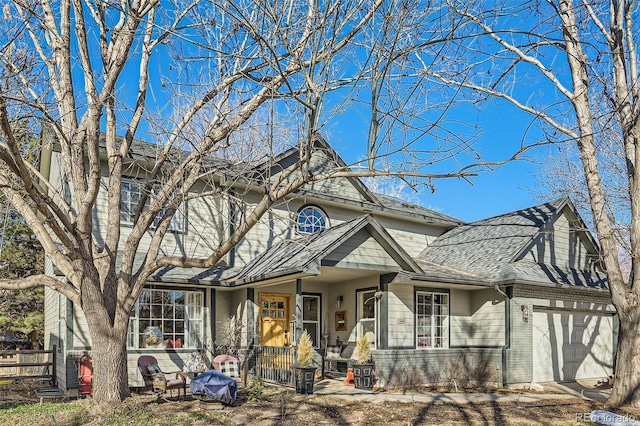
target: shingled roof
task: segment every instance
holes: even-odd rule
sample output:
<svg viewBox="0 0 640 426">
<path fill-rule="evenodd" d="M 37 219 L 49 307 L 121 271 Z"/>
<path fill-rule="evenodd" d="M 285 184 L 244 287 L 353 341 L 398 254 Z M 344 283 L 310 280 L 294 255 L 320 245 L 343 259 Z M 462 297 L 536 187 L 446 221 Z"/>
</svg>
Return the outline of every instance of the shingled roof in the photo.
<svg viewBox="0 0 640 426">
<path fill-rule="evenodd" d="M 445 233 L 437 239 L 416 258 L 427 276 L 433 273 L 433 278 L 442 279 L 443 268 L 450 269 L 452 277 L 456 277 L 471 281 L 475 279 L 479 282 L 490 283 L 521 282 L 554 285 L 564 285 L 595 288 L 606 288 L 606 279 L 603 273 L 596 271 L 587 271 L 552 265 L 547 265 L 519 259 L 519 255 L 530 246 L 539 233 L 551 225 L 567 206 L 576 212 L 568 197 L 502 215 L 459 226 Z"/>
</svg>

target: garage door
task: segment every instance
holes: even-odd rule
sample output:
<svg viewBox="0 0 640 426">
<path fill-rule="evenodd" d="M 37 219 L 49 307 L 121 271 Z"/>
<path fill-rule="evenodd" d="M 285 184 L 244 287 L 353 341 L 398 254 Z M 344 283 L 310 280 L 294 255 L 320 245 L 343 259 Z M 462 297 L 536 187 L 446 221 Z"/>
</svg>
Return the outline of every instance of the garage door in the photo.
<svg viewBox="0 0 640 426">
<path fill-rule="evenodd" d="M 612 374 L 614 354 L 614 326 L 613 315 L 604 315 L 599 313 L 550 310 L 535 310 L 533 317 L 533 382 L 567 381 L 590 378 L 601 378 Z"/>
</svg>

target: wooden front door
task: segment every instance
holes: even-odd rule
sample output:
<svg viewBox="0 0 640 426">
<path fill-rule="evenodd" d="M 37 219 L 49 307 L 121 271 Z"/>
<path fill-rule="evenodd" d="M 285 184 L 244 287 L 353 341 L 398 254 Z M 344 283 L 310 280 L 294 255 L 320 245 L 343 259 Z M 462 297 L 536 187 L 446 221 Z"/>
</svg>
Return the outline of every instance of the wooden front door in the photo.
<svg viewBox="0 0 640 426">
<path fill-rule="evenodd" d="M 291 343 L 289 337 L 289 306 L 290 296 L 281 294 L 272 294 L 264 293 L 259 296 L 260 333 L 259 344 L 266 346 L 289 346 Z"/>
</svg>

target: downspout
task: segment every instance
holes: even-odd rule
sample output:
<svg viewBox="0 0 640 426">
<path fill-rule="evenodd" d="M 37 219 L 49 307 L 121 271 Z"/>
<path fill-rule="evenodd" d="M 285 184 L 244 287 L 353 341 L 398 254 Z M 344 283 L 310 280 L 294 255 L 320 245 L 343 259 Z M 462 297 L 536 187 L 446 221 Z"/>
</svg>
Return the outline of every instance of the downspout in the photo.
<svg viewBox="0 0 640 426">
<path fill-rule="evenodd" d="M 511 330 L 510 323 L 511 325 L 510 308 L 510 296 L 506 293 L 501 290 L 498 285 L 495 285 L 495 291 L 504 296 L 505 300 L 505 343 L 502 348 L 502 378 L 503 388 L 507 388 L 507 351 L 510 347 L 511 339 Z M 511 287 L 507 287 L 507 291 L 512 294 Z"/>
</svg>

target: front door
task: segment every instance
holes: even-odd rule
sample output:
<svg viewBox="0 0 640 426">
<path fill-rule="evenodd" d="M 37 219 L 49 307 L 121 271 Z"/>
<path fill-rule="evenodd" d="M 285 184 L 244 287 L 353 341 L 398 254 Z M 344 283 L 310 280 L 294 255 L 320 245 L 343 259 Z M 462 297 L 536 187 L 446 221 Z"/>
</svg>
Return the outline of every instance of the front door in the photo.
<svg viewBox="0 0 640 426">
<path fill-rule="evenodd" d="M 273 294 L 263 293 L 259 295 L 260 317 L 260 333 L 259 344 L 265 346 L 290 346 L 289 320 L 289 306 L 290 296 L 282 294 Z"/>
</svg>

